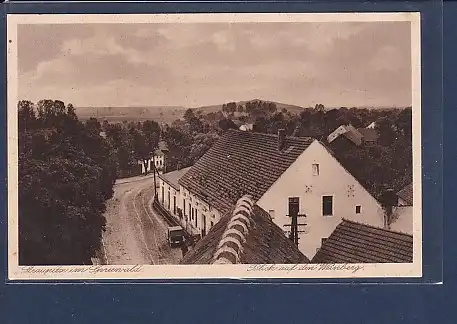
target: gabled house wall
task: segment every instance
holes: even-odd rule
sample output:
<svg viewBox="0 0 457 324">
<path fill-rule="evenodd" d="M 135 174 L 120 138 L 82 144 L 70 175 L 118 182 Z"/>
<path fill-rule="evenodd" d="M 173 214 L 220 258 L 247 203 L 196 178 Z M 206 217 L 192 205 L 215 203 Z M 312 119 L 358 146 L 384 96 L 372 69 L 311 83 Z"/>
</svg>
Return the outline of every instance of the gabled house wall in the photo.
<svg viewBox="0 0 457 324">
<path fill-rule="evenodd" d="M 286 232 L 291 227 L 285 227 L 286 224 L 290 224 L 291 220 L 288 216 L 288 197 L 299 197 L 300 213 L 305 214 L 307 218 L 299 218 L 298 223 L 306 223 L 306 226 L 298 228 L 306 233 L 299 233 L 299 250 L 311 260 L 321 245 L 322 239 L 328 238 L 333 231 L 343 218 L 376 226 L 384 227 L 384 212 L 381 206 L 359 182 L 333 157 L 321 143 L 316 140 L 310 145 L 257 202 L 258 205 L 274 217 L 273 221 Z M 333 216 L 323 216 L 323 196 L 333 196 Z M 319 174 L 315 176 L 313 164 L 319 165 Z M 360 213 L 356 213 L 356 206 L 360 206 Z"/>
</svg>

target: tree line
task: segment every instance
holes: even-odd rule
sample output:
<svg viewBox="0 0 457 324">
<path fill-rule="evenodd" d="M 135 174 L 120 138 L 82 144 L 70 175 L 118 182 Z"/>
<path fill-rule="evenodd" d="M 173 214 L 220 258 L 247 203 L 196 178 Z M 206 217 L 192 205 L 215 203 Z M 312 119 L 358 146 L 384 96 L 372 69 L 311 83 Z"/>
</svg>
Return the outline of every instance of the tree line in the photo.
<svg viewBox="0 0 457 324">
<path fill-rule="evenodd" d="M 78 120 L 73 106 L 57 100 L 42 100 L 35 104 L 29 101 L 19 101 L 18 106 L 18 133 L 19 219 L 19 265 L 54 265 L 91 264 L 91 258 L 96 256 L 100 249 L 102 232 L 106 223 L 103 213 L 106 207 L 104 202 L 112 196 L 116 173 L 115 158 L 109 145 L 100 135 L 97 124 L 93 119 L 83 123 Z"/>
</svg>

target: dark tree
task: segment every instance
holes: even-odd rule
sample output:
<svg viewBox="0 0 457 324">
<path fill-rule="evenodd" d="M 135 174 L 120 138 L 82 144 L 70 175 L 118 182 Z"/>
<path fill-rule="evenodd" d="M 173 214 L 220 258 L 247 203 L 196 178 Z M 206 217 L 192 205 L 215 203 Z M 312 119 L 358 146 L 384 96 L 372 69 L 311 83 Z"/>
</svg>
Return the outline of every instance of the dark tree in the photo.
<svg viewBox="0 0 457 324">
<path fill-rule="evenodd" d="M 227 131 L 229 129 L 238 129 L 238 128 L 234 122 L 231 119 L 225 118 L 221 120 L 220 120 L 218 124 L 220 129 L 223 131 Z"/>
<path fill-rule="evenodd" d="M 18 113 L 20 117 L 19 138 L 19 261 L 20 265 L 50 265 L 91 264 L 91 258 L 96 256 L 100 249 L 102 232 L 105 226 L 105 219 L 103 215 L 105 208 L 105 201 L 111 197 L 115 176 L 115 169 L 109 144 L 96 132 L 96 121 L 84 124 L 79 122 L 71 105 L 65 106 L 62 101 L 42 100 L 36 106 L 38 114 L 35 119 L 31 113 L 32 104 L 20 102 L 18 106 Z M 33 129 L 28 126 L 35 123 Z"/>
</svg>

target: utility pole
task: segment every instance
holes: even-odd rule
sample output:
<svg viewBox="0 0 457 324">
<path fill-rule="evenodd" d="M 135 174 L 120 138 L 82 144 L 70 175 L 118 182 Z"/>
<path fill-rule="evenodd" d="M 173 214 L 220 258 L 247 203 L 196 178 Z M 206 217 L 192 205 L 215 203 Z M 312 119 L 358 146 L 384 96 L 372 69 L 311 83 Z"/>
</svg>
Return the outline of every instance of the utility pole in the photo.
<svg viewBox="0 0 457 324">
<path fill-rule="evenodd" d="M 154 200 L 158 199 L 157 198 L 157 190 L 156 185 L 157 187 L 156 179 L 156 175 L 155 158 L 155 150 L 152 154 L 153 160 L 153 167 L 152 165 L 153 169 L 154 186 Z"/>
<path fill-rule="evenodd" d="M 290 198 L 289 199 L 289 213 L 287 216 L 291 217 L 291 224 L 287 224 L 283 226 L 288 227 L 290 227 L 290 231 L 289 238 L 294 244 L 298 246 L 299 242 L 299 238 L 298 235 L 299 233 L 303 233 L 306 231 L 302 230 L 298 230 L 299 226 L 305 226 L 308 224 L 304 223 L 299 224 L 298 222 L 298 218 L 306 217 L 306 215 L 304 214 L 299 214 L 299 198 L 297 197 L 292 197 Z"/>
</svg>

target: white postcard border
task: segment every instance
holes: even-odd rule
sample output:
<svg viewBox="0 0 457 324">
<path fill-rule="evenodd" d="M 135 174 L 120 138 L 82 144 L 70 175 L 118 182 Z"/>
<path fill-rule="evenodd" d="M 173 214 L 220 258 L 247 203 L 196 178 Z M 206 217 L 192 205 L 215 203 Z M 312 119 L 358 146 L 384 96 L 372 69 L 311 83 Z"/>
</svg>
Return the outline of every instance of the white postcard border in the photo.
<svg viewBox="0 0 457 324">
<path fill-rule="evenodd" d="M 143 14 L 81 15 L 66 14 L 52 15 L 18 15 L 12 14 L 7 16 L 7 79 L 8 105 L 7 110 L 8 192 L 8 280 L 52 280 L 125 279 L 245 279 L 277 278 L 281 279 L 306 278 L 374 278 L 399 277 L 422 277 L 422 213 L 421 126 L 421 88 L 420 13 L 410 13 L 307 13 L 275 14 L 271 13 L 255 14 L 248 13 L 238 14 L 157 14 L 147 15 Z M 18 138 L 17 115 L 18 88 L 17 43 L 17 25 L 22 24 L 55 24 L 120 23 L 210 23 L 231 22 L 235 23 L 246 22 L 336 22 L 409 21 L 411 25 L 413 141 L 413 181 L 414 185 L 413 236 L 413 263 L 405 264 L 381 264 L 313 265 L 309 264 L 291 265 L 150 265 L 99 266 L 18 266 Z"/>
</svg>

